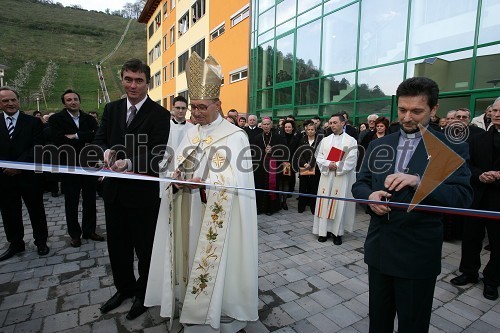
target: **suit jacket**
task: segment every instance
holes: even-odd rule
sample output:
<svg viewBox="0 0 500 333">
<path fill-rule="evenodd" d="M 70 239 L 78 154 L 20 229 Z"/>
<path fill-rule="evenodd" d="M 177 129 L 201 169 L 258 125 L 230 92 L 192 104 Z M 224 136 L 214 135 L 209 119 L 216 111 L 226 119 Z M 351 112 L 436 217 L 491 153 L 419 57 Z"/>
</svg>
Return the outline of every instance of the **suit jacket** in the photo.
<svg viewBox="0 0 500 333">
<path fill-rule="evenodd" d="M 12 139 L 9 138 L 6 124 L 4 120 L 3 111 L 0 115 L 0 159 L 3 160 L 23 162 L 33 162 L 35 153 L 34 148 L 37 144 L 40 148 L 43 144 L 43 131 L 41 121 L 37 118 L 20 112 L 17 120 Z"/>
<path fill-rule="evenodd" d="M 98 128 L 98 124 L 94 117 L 80 110 L 79 123 L 79 127 L 77 127 L 71 116 L 65 108 L 63 110 L 53 115 L 49 119 L 50 131 L 53 143 L 57 146 L 65 146 L 73 148 L 69 150 L 68 149 L 69 155 L 63 154 L 58 154 L 53 156 L 60 156 L 61 160 L 56 164 L 71 165 L 78 165 L 87 166 L 84 160 L 80 164 L 79 154 L 85 145 L 92 142 L 95 134 Z M 76 134 L 78 135 L 78 139 L 69 139 L 64 135 L 69 134 Z"/>
<path fill-rule="evenodd" d="M 245 127 L 243 128 L 246 133 L 247 133 L 250 144 L 251 142 L 252 144 L 254 137 L 263 132 L 262 128 L 260 128 L 256 126 L 254 129 L 250 129 L 250 127 Z"/>
<path fill-rule="evenodd" d="M 402 278 L 410 278 L 415 279 L 436 277 L 441 270 L 441 257 L 443 233 L 440 214 L 422 212 L 415 210 L 408 212 L 404 209 L 392 208 L 391 212 L 382 216 L 376 215 L 367 205 L 367 212 L 372 216 L 365 244 L 365 261 L 368 265 L 373 266 L 385 274 Z M 386 190 L 384 183 L 387 176 L 394 173 L 396 154 L 400 133 L 392 133 L 370 143 L 356 182 L 352 188 L 354 198 L 367 199 L 372 192 L 379 190 Z M 472 190 L 469 184 L 470 178 L 470 171 L 465 163 L 431 192 L 421 204 L 467 208 L 472 204 Z M 408 164 L 408 174 L 423 175 L 428 163 L 428 155 L 422 138 Z M 394 202 L 410 203 L 415 192 L 414 188 L 406 187 L 398 192 L 394 192 L 390 200 Z M 463 144 L 450 144 L 443 134 L 430 130 L 431 132 L 467 161 L 467 146 Z"/>
<path fill-rule="evenodd" d="M 3 111 L 0 115 L 0 160 L 23 162 L 34 162 L 35 158 L 35 146 L 39 147 L 40 156 L 43 145 L 43 133 L 41 121 L 37 118 L 20 112 L 17 120 L 12 139 L 9 138 L 6 124 L 4 120 Z M 31 178 L 36 175 L 34 172 L 22 170 L 21 175 L 28 176 Z M 4 176 L 2 172 L 0 172 L 0 179 L 4 181 L 3 177 L 11 177 L 9 176 Z"/>
<path fill-rule="evenodd" d="M 489 130 L 471 138 L 469 148 L 470 157 L 469 166 L 472 174 L 471 178 L 471 182 L 474 192 L 474 197 L 473 208 L 499 211 L 498 199 L 500 198 L 500 180 L 487 184 L 479 181 L 479 177 L 483 172 L 495 170 L 500 171 L 500 151 L 494 147 L 494 135 L 500 135 L 499 133 L 494 133 L 498 130 L 492 126 Z"/>
<path fill-rule="evenodd" d="M 127 109 L 127 99 L 123 99 L 109 103 L 105 108 L 100 126 L 93 141 L 102 148 L 102 153 L 107 149 L 117 150 L 117 159 L 130 159 L 132 163 L 132 172 L 158 177 L 159 163 L 162 159 L 167 145 L 170 127 L 170 113 L 148 97 L 128 127 L 126 123 Z M 159 187 L 158 182 L 120 179 L 108 177 L 103 182 L 103 199 L 109 203 L 119 203 L 125 206 L 141 208 L 156 205 L 159 197 Z"/>
</svg>

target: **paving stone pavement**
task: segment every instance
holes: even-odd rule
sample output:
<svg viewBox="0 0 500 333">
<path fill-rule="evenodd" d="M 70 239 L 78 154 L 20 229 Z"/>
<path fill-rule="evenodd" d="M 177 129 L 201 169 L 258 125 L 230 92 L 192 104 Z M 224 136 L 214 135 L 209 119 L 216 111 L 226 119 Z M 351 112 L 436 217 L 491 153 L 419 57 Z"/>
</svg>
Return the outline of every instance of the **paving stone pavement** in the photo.
<svg viewBox="0 0 500 333">
<path fill-rule="evenodd" d="M 277 332 L 282 333 L 349 332 L 368 332 L 368 298 L 367 267 L 363 261 L 363 245 L 368 226 L 368 217 L 358 208 L 354 233 L 346 234 L 342 246 L 334 246 L 331 240 L 320 244 L 312 233 L 312 216 L 310 212 L 298 213 L 295 197 L 287 200 L 290 209 L 270 216 L 259 215 L 259 321 L 250 324 L 246 329 L 247 333 Z M 83 332 L 142 332 L 147 333 L 168 332 L 168 320 L 160 317 L 158 307 L 149 309 L 145 314 L 132 321 L 124 319 L 132 303 L 130 299 L 108 314 L 102 315 L 98 309 L 115 291 L 111 274 L 106 242 L 82 241 L 82 248 L 70 248 L 66 228 L 63 197 L 54 198 L 46 194 L 44 198 L 49 227 L 49 255 L 41 257 L 36 253 L 27 212 L 24 211 L 26 251 L 0 264 L 0 332 Z M 500 301 L 489 301 L 482 296 L 482 283 L 460 287 L 453 286 L 448 281 L 456 275 L 460 259 L 460 242 L 444 242 L 442 258 L 442 272 L 438 278 L 435 292 L 430 332 L 500 332 Z M 98 198 L 98 232 L 106 236 L 103 202 Z M 4 252 L 8 243 L 0 221 L 0 251 Z M 489 256 L 488 251 L 482 251 L 483 264 Z M 172 332 L 179 332 L 179 325 L 175 322 Z"/>
</svg>

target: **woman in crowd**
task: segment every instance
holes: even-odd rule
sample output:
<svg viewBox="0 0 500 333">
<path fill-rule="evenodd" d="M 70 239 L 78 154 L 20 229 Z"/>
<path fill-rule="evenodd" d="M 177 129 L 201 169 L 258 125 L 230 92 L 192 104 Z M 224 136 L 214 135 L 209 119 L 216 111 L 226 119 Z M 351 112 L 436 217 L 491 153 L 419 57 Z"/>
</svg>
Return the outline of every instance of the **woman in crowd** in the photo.
<svg viewBox="0 0 500 333">
<path fill-rule="evenodd" d="M 358 129 L 358 133 L 360 133 L 364 131 L 368 128 L 368 124 L 363 122 L 363 123 L 360 124 Z"/>
<path fill-rule="evenodd" d="M 359 150 L 358 160 L 357 165 L 357 171 L 361 165 L 364 155 L 364 153 L 367 149 L 370 142 L 377 139 L 382 137 L 389 133 L 389 121 L 386 117 L 380 116 L 375 121 L 375 131 L 368 132 L 363 138 L 360 144 L 363 148 Z"/>
<path fill-rule="evenodd" d="M 291 166 L 291 160 L 294 154 L 298 144 L 298 137 L 295 132 L 295 122 L 292 120 L 284 120 L 283 123 L 284 136 L 286 141 L 286 145 L 288 148 L 290 158 L 287 162 L 283 162 L 282 175 L 280 185 L 279 187 L 281 191 L 293 192 L 295 185 L 295 179 L 296 175 L 295 172 Z M 281 206 L 284 210 L 288 210 L 287 202 L 286 202 L 288 195 L 286 194 L 281 194 Z"/>
<path fill-rule="evenodd" d="M 317 195 L 320 176 L 320 172 L 316 164 L 315 155 L 316 148 L 323 137 L 322 135 L 318 135 L 316 129 L 314 122 L 311 120 L 306 120 L 303 125 L 305 130 L 305 134 L 299 142 L 294 158 L 293 164 L 296 169 L 299 170 L 299 193 Z M 298 203 L 298 212 L 301 213 L 305 211 L 307 205 L 309 205 L 311 212 L 314 214 L 316 203 L 316 198 L 314 197 L 299 196 Z"/>
<path fill-rule="evenodd" d="M 285 138 L 272 129 L 273 125 L 270 117 L 265 117 L 261 119 L 263 132 L 254 137 L 253 146 L 255 150 L 253 155 L 254 161 L 254 169 L 255 188 L 260 189 L 272 190 L 274 191 L 278 190 L 278 186 L 281 182 L 282 172 L 282 161 L 286 161 L 289 159 L 288 155 L 288 151 Z M 258 214 L 264 213 L 270 216 L 281 209 L 280 195 L 270 192 L 256 191 L 257 211 Z"/>
</svg>

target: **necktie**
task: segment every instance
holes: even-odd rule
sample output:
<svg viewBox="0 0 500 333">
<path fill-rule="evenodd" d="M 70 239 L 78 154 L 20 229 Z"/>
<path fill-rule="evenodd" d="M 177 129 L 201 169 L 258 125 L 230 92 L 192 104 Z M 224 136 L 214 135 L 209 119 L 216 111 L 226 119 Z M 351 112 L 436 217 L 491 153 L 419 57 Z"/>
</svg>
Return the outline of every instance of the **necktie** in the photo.
<svg viewBox="0 0 500 333">
<path fill-rule="evenodd" d="M 129 111 L 130 113 L 126 123 L 127 127 L 128 127 L 136 115 L 137 110 L 135 106 L 133 104 L 129 109 Z"/>
<path fill-rule="evenodd" d="M 8 129 L 9 138 L 12 139 L 13 133 L 14 131 L 14 127 L 13 118 L 9 116 L 9 117 L 6 118 L 9 120 L 9 121 L 7 129 Z"/>
</svg>

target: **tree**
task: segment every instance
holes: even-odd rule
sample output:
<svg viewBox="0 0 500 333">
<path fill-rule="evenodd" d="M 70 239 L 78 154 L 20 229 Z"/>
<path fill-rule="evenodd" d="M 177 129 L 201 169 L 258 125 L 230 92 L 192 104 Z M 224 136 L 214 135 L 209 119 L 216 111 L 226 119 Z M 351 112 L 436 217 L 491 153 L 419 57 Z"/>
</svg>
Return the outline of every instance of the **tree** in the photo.
<svg viewBox="0 0 500 333">
<path fill-rule="evenodd" d="M 31 60 L 27 60 L 29 61 L 26 61 L 23 67 L 18 70 L 15 78 L 13 81 L 12 85 L 14 89 L 18 91 L 18 93 L 21 93 L 24 87 L 29 80 L 30 75 L 32 71 L 35 67 L 35 62 Z"/>
<path fill-rule="evenodd" d="M 42 77 L 40 85 L 40 92 L 44 98 L 45 100 L 52 95 L 52 89 L 54 86 L 55 81 L 57 77 L 57 74 L 58 66 L 54 61 L 50 60 L 47 66 L 45 75 Z"/>
</svg>

